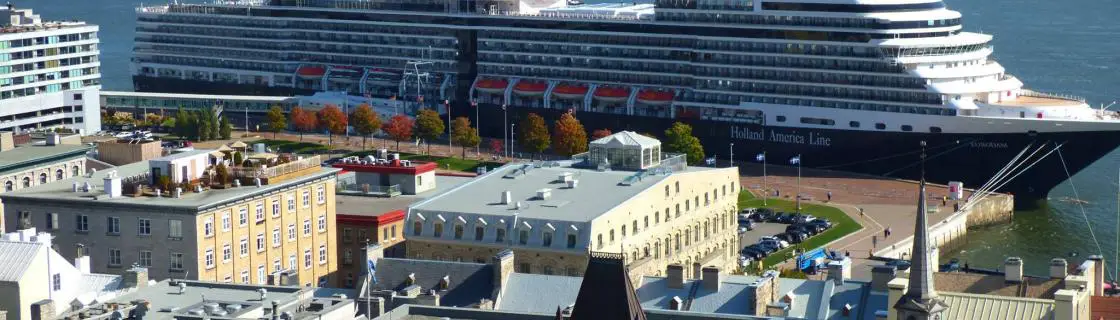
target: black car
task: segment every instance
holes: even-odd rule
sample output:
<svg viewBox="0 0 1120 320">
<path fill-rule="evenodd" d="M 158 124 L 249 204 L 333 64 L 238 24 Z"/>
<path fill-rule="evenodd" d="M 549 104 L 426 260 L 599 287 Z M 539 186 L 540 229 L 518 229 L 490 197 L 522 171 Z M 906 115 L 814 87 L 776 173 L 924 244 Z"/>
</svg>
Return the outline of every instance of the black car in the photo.
<svg viewBox="0 0 1120 320">
<path fill-rule="evenodd" d="M 828 219 L 818 218 L 814 220 L 807 223 L 811 224 L 816 225 L 823 227 L 823 229 L 827 229 L 832 227 L 832 223 Z"/>
<path fill-rule="evenodd" d="M 766 253 L 760 249 L 748 247 L 743 249 L 740 253 L 742 255 L 755 260 L 759 260 L 766 257 L 768 253 Z"/>
<path fill-rule="evenodd" d="M 777 220 L 776 222 L 786 224 L 791 224 L 795 223 L 797 219 L 797 215 L 794 213 L 783 213 Z"/>
<path fill-rule="evenodd" d="M 911 266 L 911 262 L 907 260 L 897 259 L 892 259 L 894 260 L 887 261 L 886 264 L 888 266 L 892 266 L 896 268 L 898 270 L 908 270 Z"/>
<path fill-rule="evenodd" d="M 818 229 L 814 227 L 807 225 L 799 224 L 795 224 L 787 227 L 787 232 L 798 232 L 803 233 L 810 237 L 815 235 L 819 233 Z"/>
<path fill-rule="evenodd" d="M 790 232 L 786 232 L 778 236 L 784 236 L 786 241 L 792 244 L 797 244 L 802 242 L 808 239 L 810 237 L 806 234 L 801 232 L 795 231 Z"/>
<path fill-rule="evenodd" d="M 773 252 L 777 250 L 776 249 L 768 246 L 764 246 L 757 244 L 752 244 L 743 249 L 745 251 L 751 250 L 756 251 L 760 253 L 764 256 L 768 255 Z"/>
<path fill-rule="evenodd" d="M 807 230 L 811 231 L 813 234 L 817 234 L 824 231 L 826 229 L 823 225 L 810 223 L 802 223 L 800 224 L 795 224 L 795 225 Z"/>
<path fill-rule="evenodd" d="M 756 222 L 771 222 L 775 214 L 772 210 L 767 210 L 763 211 L 763 209 L 760 209 L 750 218 Z"/>
<path fill-rule="evenodd" d="M 772 244 L 760 243 L 757 244 L 760 248 L 762 248 L 766 250 L 768 254 L 771 253 L 775 252 L 781 249 L 781 248 L 776 246 Z"/>
</svg>

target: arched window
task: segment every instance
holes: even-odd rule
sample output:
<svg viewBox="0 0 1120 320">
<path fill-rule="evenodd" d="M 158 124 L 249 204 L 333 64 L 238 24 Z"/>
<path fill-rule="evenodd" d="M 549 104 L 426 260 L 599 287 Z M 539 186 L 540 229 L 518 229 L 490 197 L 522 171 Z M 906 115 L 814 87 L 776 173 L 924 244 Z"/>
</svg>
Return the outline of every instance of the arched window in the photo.
<svg viewBox="0 0 1120 320">
<path fill-rule="evenodd" d="M 613 229 L 609 231 L 609 240 L 612 244 L 614 241 L 615 237 L 615 233 Z"/>
<path fill-rule="evenodd" d="M 55 173 L 56 179 L 56 180 L 60 180 L 64 179 L 64 171 L 61 169 L 57 169 Z"/>
<path fill-rule="evenodd" d="M 506 231 L 504 228 L 500 228 L 496 230 L 496 235 L 495 242 L 504 242 Z"/>
<path fill-rule="evenodd" d="M 5 191 L 13 191 L 14 187 L 14 186 L 13 182 L 9 180 L 5 182 Z"/>
<path fill-rule="evenodd" d="M 626 225 L 623 225 L 621 228 L 621 237 L 624 239 L 626 237 L 627 233 L 627 229 Z"/>
<path fill-rule="evenodd" d="M 685 232 L 685 246 L 689 246 L 691 242 L 690 243 L 691 236 L 690 238 L 691 233 L 691 229 L 686 229 Z"/>
<path fill-rule="evenodd" d="M 567 237 L 567 247 L 570 248 L 575 248 L 576 244 L 576 235 L 574 234 L 568 234 Z"/>
<path fill-rule="evenodd" d="M 597 249 L 602 249 L 604 245 L 603 238 L 602 234 L 598 234 L 597 237 Z"/>
<path fill-rule="evenodd" d="M 39 183 L 42 184 L 46 184 L 48 180 L 48 176 L 47 173 L 40 173 L 39 178 Z"/>
<path fill-rule="evenodd" d="M 423 227 L 423 223 L 419 221 L 415 221 L 413 224 L 413 234 L 414 236 L 418 236 L 422 234 Z"/>
<path fill-rule="evenodd" d="M 442 237 L 443 229 L 443 224 L 438 222 L 434 224 L 434 231 L 433 236 L 438 238 Z"/>
<path fill-rule="evenodd" d="M 518 240 L 521 245 L 527 245 L 529 237 L 529 230 L 527 229 L 521 229 L 519 232 L 519 238 Z"/>
<path fill-rule="evenodd" d="M 462 239 L 464 231 L 464 227 L 462 225 L 456 224 L 454 227 L 454 238 L 457 239 Z"/>
<path fill-rule="evenodd" d="M 481 241 L 484 239 L 485 233 L 485 228 L 481 226 L 477 226 L 476 228 L 475 239 L 477 241 Z"/>
<path fill-rule="evenodd" d="M 79 170 L 81 169 L 77 166 L 73 166 L 72 168 L 71 166 L 71 177 L 77 177 L 79 174 Z"/>
<path fill-rule="evenodd" d="M 31 181 L 30 177 L 24 177 L 22 181 L 23 182 L 22 185 L 23 188 L 27 188 L 30 187 L 31 183 Z"/>
</svg>

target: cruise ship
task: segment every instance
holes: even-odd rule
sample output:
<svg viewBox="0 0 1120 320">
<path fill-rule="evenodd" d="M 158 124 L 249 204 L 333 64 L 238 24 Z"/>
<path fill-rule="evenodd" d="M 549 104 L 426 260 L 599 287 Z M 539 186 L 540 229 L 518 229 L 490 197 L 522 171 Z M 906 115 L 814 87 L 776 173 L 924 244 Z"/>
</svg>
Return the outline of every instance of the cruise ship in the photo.
<svg viewBox="0 0 1120 320">
<path fill-rule="evenodd" d="M 228 94 L 295 95 L 334 92 L 372 101 L 394 101 L 405 106 L 388 112 L 412 112 L 419 107 L 430 107 L 473 118 L 485 136 L 507 138 L 509 125 L 534 112 L 552 120 L 573 111 L 588 129 L 628 130 L 659 134 L 677 120 L 691 124 L 709 155 L 747 161 L 764 152 L 773 164 L 798 156 L 802 166 L 903 178 L 918 177 L 918 157 L 923 141 L 928 155 L 927 178 L 936 182 L 962 181 L 967 187 L 1015 193 L 1020 208 L 1045 198 L 1050 189 L 1116 148 L 1120 140 L 1118 113 L 1091 106 L 1082 98 L 1032 91 L 992 58 L 991 35 L 962 31 L 962 16 L 939 0 L 662 0 L 649 3 L 582 3 L 563 0 L 242 0 L 139 7 L 134 63 L 134 86 L 141 91 Z"/>
</svg>

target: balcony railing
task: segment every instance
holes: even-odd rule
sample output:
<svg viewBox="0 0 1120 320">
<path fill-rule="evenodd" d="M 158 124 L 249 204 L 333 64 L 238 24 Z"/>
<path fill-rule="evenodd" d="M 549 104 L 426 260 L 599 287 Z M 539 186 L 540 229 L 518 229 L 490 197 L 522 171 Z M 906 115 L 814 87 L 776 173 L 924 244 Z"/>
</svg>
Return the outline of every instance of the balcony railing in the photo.
<svg viewBox="0 0 1120 320">
<path fill-rule="evenodd" d="M 316 168 L 320 166 L 322 161 L 319 155 L 307 157 L 272 167 L 263 167 L 259 168 L 251 167 L 234 167 L 230 168 L 230 173 L 233 178 L 260 178 L 263 180 L 277 177 L 293 173 L 312 168 Z"/>
</svg>

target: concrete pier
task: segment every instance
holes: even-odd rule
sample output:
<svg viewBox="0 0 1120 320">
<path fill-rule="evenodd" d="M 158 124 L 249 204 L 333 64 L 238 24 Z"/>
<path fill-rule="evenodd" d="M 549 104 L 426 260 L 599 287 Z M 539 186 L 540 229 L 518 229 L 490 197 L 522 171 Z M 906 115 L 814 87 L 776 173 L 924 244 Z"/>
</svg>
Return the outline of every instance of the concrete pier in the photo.
<svg viewBox="0 0 1120 320">
<path fill-rule="evenodd" d="M 953 213 L 946 218 L 939 221 L 933 220 L 929 228 L 929 232 L 931 244 L 942 252 L 951 250 L 964 241 L 969 228 L 1010 222 L 1013 216 L 1013 208 L 1014 199 L 1012 195 L 1004 194 L 992 194 L 966 210 Z M 884 258 L 892 258 L 909 259 L 913 241 L 912 235 L 885 246 L 874 252 L 874 256 Z"/>
</svg>

